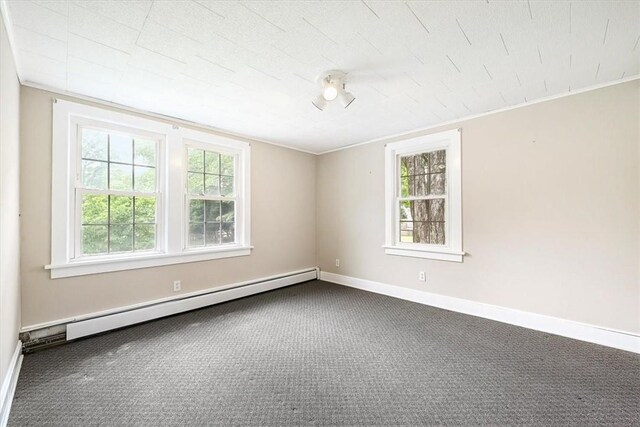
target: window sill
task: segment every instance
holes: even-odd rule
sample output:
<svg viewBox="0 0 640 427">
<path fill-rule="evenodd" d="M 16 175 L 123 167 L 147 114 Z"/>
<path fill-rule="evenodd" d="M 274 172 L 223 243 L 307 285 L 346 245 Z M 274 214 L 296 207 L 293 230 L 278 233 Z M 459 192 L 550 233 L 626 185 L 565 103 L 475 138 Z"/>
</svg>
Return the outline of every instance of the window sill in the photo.
<svg viewBox="0 0 640 427">
<path fill-rule="evenodd" d="M 171 254 L 161 253 L 148 254 L 137 256 L 119 258 L 101 259 L 93 259 L 75 260 L 65 264 L 46 265 L 45 269 L 50 270 L 52 279 L 85 275 L 143 268 L 153 267 L 209 260 L 250 255 L 254 246 L 231 246 L 229 247 L 219 248 L 204 250 L 194 250 Z"/>
<path fill-rule="evenodd" d="M 454 262 L 463 262 L 464 252 L 459 252 L 447 250 L 435 250 L 420 248 L 416 248 L 397 246 L 384 245 L 385 253 L 389 255 L 401 256 L 428 259 L 439 260 Z"/>
</svg>

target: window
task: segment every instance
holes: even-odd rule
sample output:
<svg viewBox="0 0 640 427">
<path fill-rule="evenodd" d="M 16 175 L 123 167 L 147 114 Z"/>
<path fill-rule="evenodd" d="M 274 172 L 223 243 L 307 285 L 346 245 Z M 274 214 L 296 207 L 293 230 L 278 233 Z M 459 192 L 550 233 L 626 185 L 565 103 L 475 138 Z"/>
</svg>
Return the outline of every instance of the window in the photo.
<svg viewBox="0 0 640 427">
<path fill-rule="evenodd" d="M 57 100 L 53 109 L 52 218 L 52 263 L 46 267 L 54 278 L 246 255 L 250 255 L 250 144 L 240 141 L 124 114 L 64 101 Z"/>
<path fill-rule="evenodd" d="M 158 191 L 158 149 L 164 138 L 159 135 L 137 135 L 131 130 L 118 132 L 94 126 L 80 126 L 78 134 L 80 151 L 78 168 L 81 172 L 75 188 L 75 196 L 79 221 L 76 221 L 78 241 L 75 246 L 76 257 L 138 252 L 157 250 L 157 208 L 160 195 Z"/>
<path fill-rule="evenodd" d="M 235 207 L 238 199 L 235 195 L 234 185 L 235 166 L 236 160 L 235 155 L 187 146 L 187 191 L 186 204 L 189 221 L 188 226 L 188 247 L 199 247 L 235 243 Z"/>
<path fill-rule="evenodd" d="M 386 212 L 386 239 L 384 247 L 387 254 L 462 262 L 461 194 L 460 131 L 454 130 L 388 144 L 385 149 Z"/>
</svg>

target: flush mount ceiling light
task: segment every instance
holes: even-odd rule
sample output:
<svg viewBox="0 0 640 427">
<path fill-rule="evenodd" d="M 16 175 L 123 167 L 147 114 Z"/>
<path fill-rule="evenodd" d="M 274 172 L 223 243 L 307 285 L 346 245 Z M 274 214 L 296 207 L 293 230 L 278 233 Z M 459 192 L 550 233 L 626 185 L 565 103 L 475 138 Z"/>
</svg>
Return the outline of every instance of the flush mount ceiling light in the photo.
<svg viewBox="0 0 640 427">
<path fill-rule="evenodd" d="M 318 83 L 322 91 L 320 95 L 312 102 L 315 107 L 322 111 L 327 107 L 327 102 L 335 100 L 337 98 L 344 108 L 347 108 L 355 99 L 354 95 L 345 90 L 345 83 L 346 73 L 341 71 L 333 70 L 323 73 L 318 79 Z"/>
</svg>

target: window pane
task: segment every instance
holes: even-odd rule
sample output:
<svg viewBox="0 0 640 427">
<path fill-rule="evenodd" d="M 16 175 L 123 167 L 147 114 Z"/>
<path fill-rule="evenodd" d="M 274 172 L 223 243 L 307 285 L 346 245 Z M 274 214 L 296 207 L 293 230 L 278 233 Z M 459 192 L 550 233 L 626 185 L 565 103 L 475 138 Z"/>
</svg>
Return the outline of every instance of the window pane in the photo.
<svg viewBox="0 0 640 427">
<path fill-rule="evenodd" d="M 233 176 L 234 174 L 234 156 L 221 154 L 220 156 L 221 160 L 221 174 L 224 175 Z"/>
<path fill-rule="evenodd" d="M 219 175 L 215 175 L 205 174 L 205 194 L 210 195 L 220 195 Z"/>
<path fill-rule="evenodd" d="M 446 194 L 446 150 L 440 150 L 432 152 L 424 153 L 409 156 L 400 156 L 400 175 L 399 177 L 400 193 L 402 197 L 436 195 Z"/>
<path fill-rule="evenodd" d="M 110 173 L 109 184 L 109 188 L 113 190 L 120 190 L 127 191 L 132 189 L 132 181 L 133 167 L 130 165 L 125 165 L 110 163 L 109 165 Z"/>
<path fill-rule="evenodd" d="M 400 221 L 445 221 L 445 214 L 444 209 L 445 203 L 444 199 L 432 199 L 430 200 L 418 200 L 404 201 L 400 202 Z"/>
<path fill-rule="evenodd" d="M 400 241 L 403 242 L 413 242 L 413 222 L 404 222 L 404 221 L 400 223 Z"/>
<path fill-rule="evenodd" d="M 141 165 L 156 166 L 156 142 L 151 140 L 140 139 L 136 138 L 134 141 L 134 164 Z"/>
<path fill-rule="evenodd" d="M 428 173 L 428 153 L 419 154 L 408 156 L 401 156 L 401 176 L 417 175 L 420 174 Z M 425 157 L 427 160 L 424 160 Z"/>
<path fill-rule="evenodd" d="M 156 170 L 154 167 L 136 166 L 134 168 L 134 186 L 136 191 L 147 192 L 154 192 L 156 188 Z"/>
<path fill-rule="evenodd" d="M 190 210 L 189 217 L 191 222 L 204 222 L 204 200 L 190 200 Z"/>
<path fill-rule="evenodd" d="M 433 244 L 444 245 L 445 243 L 445 222 L 429 222 L 429 235 L 427 243 Z"/>
<path fill-rule="evenodd" d="M 204 194 L 204 175 L 201 173 L 188 173 L 188 192 L 191 194 Z"/>
<path fill-rule="evenodd" d="M 82 237 L 82 254 L 100 254 L 108 252 L 108 226 L 104 225 L 83 225 L 81 229 Z"/>
<path fill-rule="evenodd" d="M 234 234 L 234 223 L 231 223 L 226 222 L 222 223 L 222 243 L 232 243 L 235 241 Z"/>
<path fill-rule="evenodd" d="M 400 160 L 400 176 L 407 176 L 409 175 L 409 171 L 407 165 L 409 162 L 407 161 L 407 157 L 401 157 Z"/>
<path fill-rule="evenodd" d="M 407 220 L 411 221 L 412 220 L 411 211 L 411 205 L 410 201 L 404 201 L 400 202 L 400 219 L 403 220 Z"/>
<path fill-rule="evenodd" d="M 149 225 L 145 224 L 141 225 L 136 224 L 134 227 L 135 237 L 135 250 L 139 251 L 142 250 L 150 250 L 155 249 L 155 225 Z"/>
<path fill-rule="evenodd" d="M 107 167 L 108 163 L 95 161 L 82 160 L 82 182 L 84 188 L 97 189 L 107 189 Z"/>
<path fill-rule="evenodd" d="M 110 149 L 110 156 L 109 160 L 112 162 L 119 162 L 131 164 L 133 160 L 133 140 L 131 136 L 124 135 L 118 134 L 110 134 L 110 139 L 109 143 Z"/>
<path fill-rule="evenodd" d="M 205 238 L 206 240 L 206 245 L 213 245 L 220 244 L 221 240 L 220 227 L 220 222 L 212 222 L 205 225 L 206 234 Z"/>
<path fill-rule="evenodd" d="M 446 150 L 438 150 L 440 151 L 429 152 L 429 164 L 431 173 L 442 173 L 446 171 Z"/>
<path fill-rule="evenodd" d="M 429 172 L 429 153 L 423 153 L 412 156 L 415 163 L 415 175 L 425 174 Z"/>
<path fill-rule="evenodd" d="M 445 222 L 445 199 L 433 199 L 429 201 L 429 221 L 436 221 Z"/>
<path fill-rule="evenodd" d="M 429 194 L 434 195 L 441 195 L 446 194 L 446 173 L 434 173 L 430 175 Z"/>
<path fill-rule="evenodd" d="M 133 249 L 133 226 L 129 224 L 130 225 L 110 225 L 110 252 L 131 252 Z"/>
<path fill-rule="evenodd" d="M 420 200 L 404 201 L 400 202 L 400 241 L 428 244 L 436 244 L 441 245 L 445 244 L 445 199 L 431 199 L 429 200 Z"/>
<path fill-rule="evenodd" d="M 135 223 L 141 223 L 154 224 L 156 221 L 156 199 L 153 197 L 134 197 L 135 205 Z"/>
<path fill-rule="evenodd" d="M 233 177 L 229 176 L 222 176 L 220 177 L 221 181 L 221 189 L 220 191 L 222 196 L 231 196 L 234 194 L 233 181 Z"/>
<path fill-rule="evenodd" d="M 216 222 L 220 221 L 220 206 L 221 202 L 214 200 L 206 200 L 205 203 L 205 218 L 206 222 Z"/>
<path fill-rule="evenodd" d="M 235 215 L 234 208 L 235 202 L 231 201 L 222 201 L 221 204 L 221 218 L 223 222 L 234 222 L 235 220 Z"/>
<path fill-rule="evenodd" d="M 107 147 L 108 137 L 107 133 L 101 131 L 90 129 L 82 129 L 82 158 L 107 161 Z"/>
<path fill-rule="evenodd" d="M 133 223 L 133 198 L 126 196 L 110 196 L 110 224 L 129 224 Z"/>
<path fill-rule="evenodd" d="M 429 175 L 415 175 L 409 177 L 411 185 L 411 196 L 422 196 L 429 195 Z"/>
<path fill-rule="evenodd" d="M 401 197 L 407 197 L 411 194 L 412 190 L 410 188 L 410 178 L 407 176 L 402 176 L 400 179 L 400 193 Z"/>
<path fill-rule="evenodd" d="M 412 217 L 414 221 L 427 221 L 429 217 L 429 200 L 417 200 L 411 202 L 411 207 Z"/>
<path fill-rule="evenodd" d="M 108 196 L 104 195 L 83 195 L 82 202 L 82 224 L 108 224 Z"/>
<path fill-rule="evenodd" d="M 192 148 L 188 148 L 188 170 L 192 172 L 204 172 L 204 151 L 202 150 Z"/>
<path fill-rule="evenodd" d="M 188 235 L 189 246 L 200 246 L 204 245 L 204 223 L 195 223 L 189 225 L 189 237 Z"/>
<path fill-rule="evenodd" d="M 213 174 L 220 174 L 220 155 L 217 153 L 209 151 L 205 151 L 205 172 Z"/>
<path fill-rule="evenodd" d="M 424 221 L 413 221 L 413 243 L 421 243 L 425 244 L 429 243 L 429 223 Z"/>
</svg>

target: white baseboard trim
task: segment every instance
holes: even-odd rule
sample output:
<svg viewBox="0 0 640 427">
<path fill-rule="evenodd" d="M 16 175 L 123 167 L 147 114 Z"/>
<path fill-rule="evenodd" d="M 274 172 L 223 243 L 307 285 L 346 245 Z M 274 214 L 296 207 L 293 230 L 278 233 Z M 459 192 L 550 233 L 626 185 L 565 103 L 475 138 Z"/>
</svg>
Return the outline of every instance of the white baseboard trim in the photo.
<svg viewBox="0 0 640 427">
<path fill-rule="evenodd" d="M 94 317 L 79 321 L 72 322 L 67 324 L 67 341 L 139 323 L 188 311 L 236 299 L 315 279 L 319 276 L 316 268 L 315 268 L 309 270 L 279 277 L 253 281 L 249 283 L 221 289 L 215 289 L 207 293 L 200 292 L 195 295 L 184 296 L 180 299 L 169 300 L 124 311 Z"/>
<path fill-rule="evenodd" d="M 22 351 L 22 342 L 18 341 L 6 373 L 2 382 L 2 387 L 0 390 L 0 427 L 5 427 L 7 424 L 12 403 L 23 358 Z"/>
<path fill-rule="evenodd" d="M 350 287 L 453 311 L 523 327 L 575 339 L 637 353 L 640 353 L 640 336 L 627 332 L 609 329 L 592 325 L 559 318 L 503 307 L 397 286 L 338 274 L 321 271 L 320 280 L 326 281 Z"/>
</svg>

